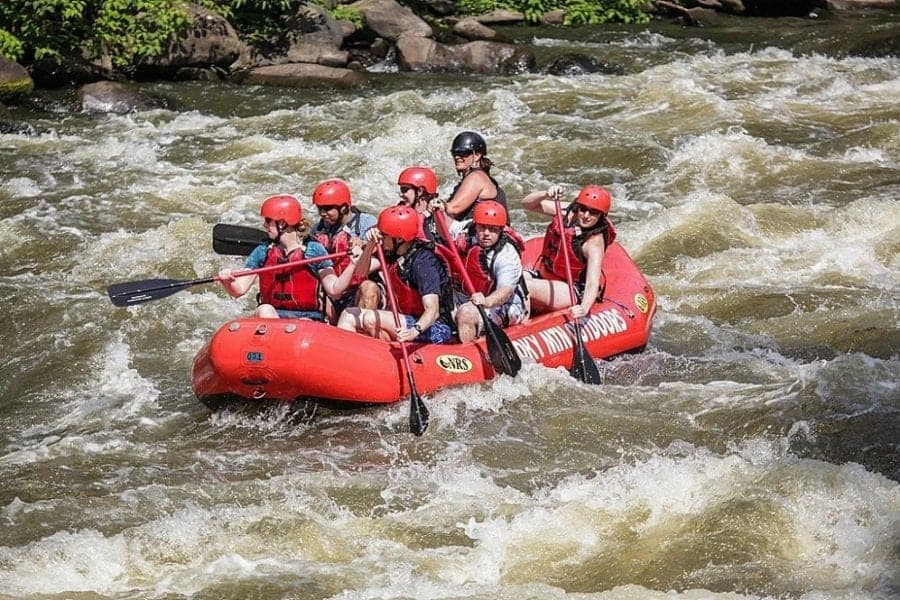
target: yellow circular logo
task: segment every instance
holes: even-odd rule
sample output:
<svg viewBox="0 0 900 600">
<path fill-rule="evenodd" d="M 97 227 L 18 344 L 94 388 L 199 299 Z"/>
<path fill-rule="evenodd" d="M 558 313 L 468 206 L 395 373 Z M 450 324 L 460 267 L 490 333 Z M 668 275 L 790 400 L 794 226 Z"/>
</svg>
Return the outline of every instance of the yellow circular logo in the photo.
<svg viewBox="0 0 900 600">
<path fill-rule="evenodd" d="M 642 293 L 637 293 L 634 297 L 634 301 L 635 305 L 641 313 L 647 313 L 649 307 L 649 303 L 646 297 Z"/>
<path fill-rule="evenodd" d="M 470 371 L 473 366 L 472 362 L 468 359 L 460 356 L 444 354 L 436 357 L 436 363 L 444 370 L 450 373 L 465 373 Z"/>
</svg>

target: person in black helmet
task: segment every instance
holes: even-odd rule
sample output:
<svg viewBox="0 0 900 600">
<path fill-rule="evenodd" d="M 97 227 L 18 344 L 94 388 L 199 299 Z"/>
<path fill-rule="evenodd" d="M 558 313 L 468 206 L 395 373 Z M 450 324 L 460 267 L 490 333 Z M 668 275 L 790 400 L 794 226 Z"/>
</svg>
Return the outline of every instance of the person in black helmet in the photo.
<svg viewBox="0 0 900 600">
<path fill-rule="evenodd" d="M 490 169 L 493 164 L 486 156 L 487 150 L 485 139 L 476 132 L 464 131 L 455 137 L 451 146 L 451 152 L 457 172 L 461 178 L 445 205 L 446 213 L 457 220 L 470 219 L 475 204 L 481 201 L 494 200 L 507 208 L 506 195 L 500 186 L 490 174 Z"/>
</svg>

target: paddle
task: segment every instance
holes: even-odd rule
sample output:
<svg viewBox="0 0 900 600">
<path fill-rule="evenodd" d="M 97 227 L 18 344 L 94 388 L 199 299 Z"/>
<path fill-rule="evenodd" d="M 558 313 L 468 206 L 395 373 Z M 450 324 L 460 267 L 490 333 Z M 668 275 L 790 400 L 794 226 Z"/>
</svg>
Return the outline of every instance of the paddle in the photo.
<svg viewBox="0 0 900 600">
<path fill-rule="evenodd" d="M 107 292 L 113 304 L 122 307 L 131 306 L 167 297 L 192 286 L 219 281 L 218 275 L 194 280 L 160 279 L 153 279 L 113 284 L 107 288 Z M 249 275 L 255 275 L 266 272 L 286 269 L 344 256 L 346 252 L 342 252 L 249 270 L 239 271 L 232 273 L 236 278 Z"/>
<path fill-rule="evenodd" d="M 483 320 L 489 356 L 492 364 L 497 372 L 515 376 L 521 368 L 521 360 L 515 348 L 507 335 L 500 326 L 490 319 L 484 307 L 480 305 L 476 305 Z M 466 293 L 471 296 L 474 292 L 474 286 L 463 264 L 457 247 L 452 241 L 447 224 L 442 211 L 436 210 L 433 215 L 443 237 L 452 251 L 452 257 L 457 270 L 461 273 Z"/>
<path fill-rule="evenodd" d="M 575 346 L 572 365 L 570 369 L 570 374 L 580 381 L 591 384 L 599 384 L 603 382 L 596 364 L 584 346 L 579 319 L 573 319 L 575 334 Z M 569 253 L 570 249 L 565 240 L 565 228 L 558 193 L 555 200 L 557 226 L 563 241 L 560 245 L 562 249 L 568 284 L 570 299 L 573 306 L 577 303 L 577 297 L 574 286 L 571 269 Z"/>
<path fill-rule="evenodd" d="M 410 390 L 410 408 L 409 421 L 410 431 L 417 436 L 421 436 L 428 427 L 429 414 L 428 410 L 417 391 L 407 348 L 404 341 L 399 342 L 405 364 Z M 380 241 L 376 246 L 377 254 L 382 270 L 385 274 L 383 278 L 387 295 L 397 328 L 401 328 L 400 315 L 390 277 L 387 273 L 387 265 Z"/>
<path fill-rule="evenodd" d="M 258 229 L 246 226 L 225 224 L 220 223 L 215 225 L 213 229 L 213 249 L 217 254 L 247 256 L 260 244 L 268 241 L 266 233 Z"/>
</svg>

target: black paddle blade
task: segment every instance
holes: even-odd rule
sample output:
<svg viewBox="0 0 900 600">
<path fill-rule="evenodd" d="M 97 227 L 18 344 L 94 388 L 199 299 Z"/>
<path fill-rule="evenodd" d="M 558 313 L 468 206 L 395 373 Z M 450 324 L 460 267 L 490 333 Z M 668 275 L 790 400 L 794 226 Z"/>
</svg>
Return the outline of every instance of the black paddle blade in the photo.
<svg viewBox="0 0 900 600">
<path fill-rule="evenodd" d="M 260 244 L 267 241 L 267 236 L 265 232 L 251 227 L 225 224 L 215 224 L 213 231 L 213 249 L 217 254 L 247 256 Z"/>
<path fill-rule="evenodd" d="M 125 307 L 139 304 L 173 295 L 191 285 L 212 281 L 212 279 L 204 280 L 189 280 L 154 279 L 135 282 L 128 282 L 110 285 L 106 290 L 114 306 Z"/>
<path fill-rule="evenodd" d="M 581 335 L 581 326 L 576 322 L 575 327 L 575 345 L 572 365 L 570 369 L 570 374 L 575 378 L 585 383 L 594 385 L 598 385 L 602 383 L 602 379 L 597 366 L 593 359 L 585 347 Z"/>
<path fill-rule="evenodd" d="M 429 418 L 429 411 L 415 389 L 414 382 L 410 373 L 409 380 L 411 390 L 410 401 L 410 405 L 409 424 L 411 433 L 418 437 L 424 434 L 428 426 Z"/>
<path fill-rule="evenodd" d="M 489 318 L 484 308 L 478 305 L 484 324 L 488 351 L 491 362 L 495 370 L 500 373 L 515 376 L 521 368 L 521 360 L 511 341 L 503 329 Z"/>
</svg>

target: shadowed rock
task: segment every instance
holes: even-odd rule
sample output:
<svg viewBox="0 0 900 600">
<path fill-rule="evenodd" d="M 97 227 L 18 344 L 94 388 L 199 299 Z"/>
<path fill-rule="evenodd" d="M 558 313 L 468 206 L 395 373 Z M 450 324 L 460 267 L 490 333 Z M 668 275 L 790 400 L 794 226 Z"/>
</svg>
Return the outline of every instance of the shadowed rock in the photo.
<svg viewBox="0 0 900 600">
<path fill-rule="evenodd" d="M 624 74 L 624 70 L 621 66 L 599 61 L 592 57 L 575 53 L 561 56 L 550 62 L 545 69 L 547 73 L 560 76 L 575 76 L 593 73 L 601 73 L 615 75 L 620 75 Z"/>
<path fill-rule="evenodd" d="M 241 73 L 235 78 L 239 83 L 251 85 L 265 85 L 285 87 L 324 87 L 336 85 L 347 88 L 367 86 L 369 82 L 367 77 L 362 73 L 353 70 L 329 67 L 322 65 L 307 63 L 291 63 L 261 67 Z"/>
<path fill-rule="evenodd" d="M 147 110 L 160 107 L 162 103 L 157 100 L 146 97 L 133 85 L 108 81 L 101 81 L 82 86 L 76 93 L 76 98 L 84 112 L 95 113 L 111 113 L 122 114 L 136 111 Z"/>
</svg>

